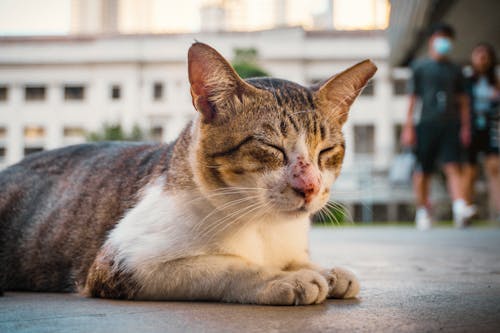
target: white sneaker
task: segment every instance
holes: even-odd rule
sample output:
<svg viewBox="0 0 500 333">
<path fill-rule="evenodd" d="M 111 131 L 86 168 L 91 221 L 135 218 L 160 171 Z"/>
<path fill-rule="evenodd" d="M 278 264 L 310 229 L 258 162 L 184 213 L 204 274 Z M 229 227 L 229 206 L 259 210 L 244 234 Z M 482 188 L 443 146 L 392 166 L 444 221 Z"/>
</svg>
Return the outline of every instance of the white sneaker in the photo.
<svg viewBox="0 0 500 333">
<path fill-rule="evenodd" d="M 432 220 L 430 215 L 428 211 L 425 207 L 421 207 L 416 210 L 416 215 L 415 220 L 417 229 L 421 231 L 429 230 L 431 228 L 432 224 Z"/>
<path fill-rule="evenodd" d="M 455 228 L 462 228 L 466 227 L 466 224 L 469 219 L 476 214 L 476 210 L 475 206 L 471 205 L 467 205 L 464 200 L 458 199 L 453 202 L 453 207 L 452 207 L 454 223 Z"/>
</svg>

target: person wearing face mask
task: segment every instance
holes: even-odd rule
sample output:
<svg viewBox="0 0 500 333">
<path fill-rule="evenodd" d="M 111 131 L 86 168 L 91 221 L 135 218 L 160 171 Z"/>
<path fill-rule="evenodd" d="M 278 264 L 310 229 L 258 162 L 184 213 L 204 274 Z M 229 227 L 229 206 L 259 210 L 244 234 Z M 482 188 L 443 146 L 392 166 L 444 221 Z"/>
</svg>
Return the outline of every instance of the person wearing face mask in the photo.
<svg viewBox="0 0 500 333">
<path fill-rule="evenodd" d="M 466 163 L 464 167 L 464 182 L 466 198 L 469 203 L 473 202 L 475 181 L 478 170 L 479 157 L 484 157 L 484 167 L 487 180 L 489 193 L 496 220 L 500 223 L 500 186 L 499 125 L 500 84 L 495 71 L 497 62 L 494 48 L 490 44 L 480 43 L 472 50 L 471 59 L 471 66 L 466 73 L 466 89 L 470 97 L 472 137 L 471 144 L 466 151 Z"/>
<path fill-rule="evenodd" d="M 468 97 L 465 93 L 463 78 L 460 67 L 450 60 L 450 54 L 453 48 L 455 34 L 453 28 L 445 23 L 434 26 L 428 42 L 428 57 L 418 61 L 412 66 L 412 77 L 409 83 L 410 102 L 401 137 L 402 146 L 413 147 L 416 159 L 416 168 L 413 175 L 413 183 L 416 200 L 416 225 L 419 230 L 429 229 L 432 225 L 432 212 L 429 198 L 431 176 L 435 172 L 437 165 L 441 166 L 446 178 L 448 193 L 453 201 L 452 206 L 454 225 L 462 228 L 473 213 L 473 209 L 466 204 L 460 168 L 462 149 L 470 144 L 470 126 Z M 417 105 L 420 112 L 416 113 Z"/>
</svg>

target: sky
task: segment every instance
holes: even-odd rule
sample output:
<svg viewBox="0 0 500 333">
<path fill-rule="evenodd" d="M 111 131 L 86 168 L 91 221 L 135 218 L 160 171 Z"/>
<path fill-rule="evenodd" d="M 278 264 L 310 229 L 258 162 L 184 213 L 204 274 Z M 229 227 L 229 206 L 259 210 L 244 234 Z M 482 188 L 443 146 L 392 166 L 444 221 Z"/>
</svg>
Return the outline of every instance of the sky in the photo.
<svg viewBox="0 0 500 333">
<path fill-rule="evenodd" d="M 66 34 L 71 31 L 71 0 L 0 0 L 0 35 L 39 35 Z M 149 0 L 152 4 L 152 32 L 176 32 L 197 31 L 200 27 L 200 20 L 198 8 L 209 0 Z M 387 20 L 387 9 L 384 4 L 388 0 L 334 0 L 334 21 L 337 29 L 347 29 L 368 28 L 374 23 L 385 25 Z M 326 0 L 288 0 L 289 6 L 289 16 L 295 24 L 303 25 L 307 28 L 312 23 L 312 15 L 322 11 L 326 6 Z M 269 0 L 253 0 L 247 2 L 244 12 L 250 25 L 257 28 L 265 28 L 270 16 L 269 9 Z M 128 10 L 123 11 L 123 18 L 122 26 L 133 28 L 135 11 L 140 0 L 120 0 Z"/>
</svg>

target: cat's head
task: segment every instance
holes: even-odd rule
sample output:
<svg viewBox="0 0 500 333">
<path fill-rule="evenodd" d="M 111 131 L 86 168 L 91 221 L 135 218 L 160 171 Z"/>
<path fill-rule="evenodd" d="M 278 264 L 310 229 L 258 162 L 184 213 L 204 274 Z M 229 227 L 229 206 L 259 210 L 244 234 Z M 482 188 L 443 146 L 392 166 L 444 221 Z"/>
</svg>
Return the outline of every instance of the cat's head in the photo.
<svg viewBox="0 0 500 333">
<path fill-rule="evenodd" d="M 369 60 L 360 63 L 334 76 L 318 87 L 307 88 L 285 80 L 266 78 L 242 80 L 227 61 L 214 49 L 202 43 L 194 43 L 190 49 L 188 56 L 189 76 L 193 104 L 200 114 L 193 128 L 193 139 L 196 143 L 191 159 L 196 181 L 202 192 L 216 205 L 230 207 L 230 201 L 239 206 L 253 207 L 274 214 L 290 215 L 311 214 L 322 208 L 328 200 L 330 188 L 341 170 L 345 148 L 342 127 L 347 119 L 349 108 L 361 90 L 376 71 L 376 66 Z"/>
</svg>

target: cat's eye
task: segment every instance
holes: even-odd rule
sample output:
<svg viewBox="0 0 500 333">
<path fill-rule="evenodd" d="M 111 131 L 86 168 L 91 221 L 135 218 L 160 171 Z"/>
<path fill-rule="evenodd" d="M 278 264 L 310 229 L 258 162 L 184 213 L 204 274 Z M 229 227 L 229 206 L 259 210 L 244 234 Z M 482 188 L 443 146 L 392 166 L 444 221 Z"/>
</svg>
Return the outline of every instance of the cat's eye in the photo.
<svg viewBox="0 0 500 333">
<path fill-rule="evenodd" d="M 274 166 L 288 163 L 287 162 L 287 156 L 284 149 L 277 145 L 267 142 L 260 142 L 261 144 L 256 147 L 250 153 L 254 159 L 258 161 L 263 164 L 269 164 L 270 166 Z"/>
<path fill-rule="evenodd" d="M 273 150 L 280 155 L 284 163 L 288 163 L 287 162 L 288 159 L 285 151 L 284 148 L 281 147 L 273 144 L 267 143 L 265 143 L 265 145 Z"/>
<path fill-rule="evenodd" d="M 332 152 L 338 147 L 336 144 L 335 146 L 329 147 L 324 149 L 320 151 L 319 156 L 323 155 L 324 154 L 328 154 L 326 153 Z"/>
<path fill-rule="evenodd" d="M 321 150 L 318 156 L 318 165 L 322 168 L 333 168 L 337 166 L 341 163 L 344 153 L 344 146 L 341 144 L 336 144 L 338 145 L 331 146 Z"/>
</svg>

